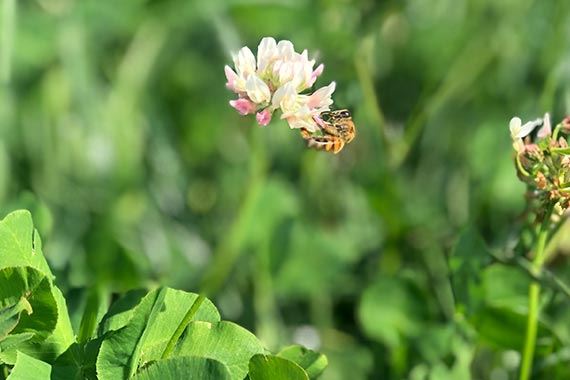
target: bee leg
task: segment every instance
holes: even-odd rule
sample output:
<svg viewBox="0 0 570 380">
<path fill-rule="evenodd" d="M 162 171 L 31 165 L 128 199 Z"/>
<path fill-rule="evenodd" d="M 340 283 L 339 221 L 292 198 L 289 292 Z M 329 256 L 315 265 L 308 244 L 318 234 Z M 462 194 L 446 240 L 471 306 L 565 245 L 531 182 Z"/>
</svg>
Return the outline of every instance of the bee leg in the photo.
<svg viewBox="0 0 570 380">
<path fill-rule="evenodd" d="M 329 124 L 323 124 L 322 128 L 326 134 L 336 136 L 340 136 L 340 134 L 338 129 L 335 125 Z"/>
<path fill-rule="evenodd" d="M 301 128 L 300 131 L 301 136 L 307 141 L 308 148 L 309 147 L 315 147 L 316 149 L 320 149 L 317 145 L 316 141 L 315 140 L 316 136 L 315 136 L 305 128 Z"/>
<path fill-rule="evenodd" d="M 308 139 L 307 139 L 309 148 L 310 146 L 318 150 L 324 150 L 336 154 L 342 150 L 345 144 L 343 140 L 336 136 L 328 135 L 322 136 L 314 136 Z"/>
<path fill-rule="evenodd" d="M 305 128 L 301 128 L 300 131 L 301 136 L 306 140 L 308 140 L 312 138 L 313 137 L 311 133 L 306 129 Z"/>
</svg>

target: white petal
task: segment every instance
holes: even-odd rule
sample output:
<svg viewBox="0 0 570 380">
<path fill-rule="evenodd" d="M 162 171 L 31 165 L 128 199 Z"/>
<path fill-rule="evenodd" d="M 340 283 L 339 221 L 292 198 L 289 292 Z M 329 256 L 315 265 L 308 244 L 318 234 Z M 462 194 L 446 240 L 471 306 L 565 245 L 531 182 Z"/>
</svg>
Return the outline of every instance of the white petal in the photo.
<svg viewBox="0 0 570 380">
<path fill-rule="evenodd" d="M 293 64 L 289 62 L 282 62 L 280 66 L 279 65 L 278 79 L 280 84 L 284 84 L 292 80 L 294 77 L 293 68 L 294 70 Z"/>
<path fill-rule="evenodd" d="M 291 60 L 295 52 L 294 51 L 294 47 L 291 41 L 286 40 L 282 40 L 278 42 L 277 47 L 279 58 L 283 60 Z"/>
<path fill-rule="evenodd" d="M 264 37 L 261 41 L 258 47 L 257 56 L 257 64 L 258 72 L 264 71 L 271 62 L 276 59 L 278 55 L 277 44 L 274 38 L 270 37 Z"/>
<path fill-rule="evenodd" d="M 509 124 L 509 128 L 511 133 L 511 137 L 516 138 L 520 130 L 522 124 L 522 120 L 518 117 L 514 117 L 510 120 Z"/>
<path fill-rule="evenodd" d="M 298 129 L 302 128 L 306 129 L 311 132 L 315 132 L 320 129 L 318 127 L 312 118 L 293 117 L 295 116 L 287 118 L 288 123 L 291 129 Z"/>
<path fill-rule="evenodd" d="M 309 118 L 313 117 L 308 107 L 305 106 L 298 103 L 293 107 L 289 108 L 284 111 L 283 112 L 282 119 L 291 118 L 291 117 L 298 118 Z"/>
<path fill-rule="evenodd" d="M 234 56 L 234 64 L 238 75 L 245 78 L 256 71 L 256 61 L 254 56 L 251 50 L 246 46 L 238 52 L 237 56 Z"/>
<path fill-rule="evenodd" d="M 246 81 L 246 91 L 249 98 L 255 103 L 259 104 L 269 102 L 271 95 L 270 90 L 266 83 L 262 80 L 255 74 L 251 74 Z"/>
<path fill-rule="evenodd" d="M 294 112 L 300 107 L 298 99 L 298 95 L 292 83 L 289 82 L 282 86 L 277 89 L 273 96 L 272 105 L 272 109 L 281 108 L 283 113 Z"/>
<path fill-rule="evenodd" d="M 519 154 L 524 152 L 525 146 L 522 140 L 523 139 L 517 138 L 515 139 L 513 139 L 513 147 L 516 152 L 519 153 Z"/>
<path fill-rule="evenodd" d="M 271 108 L 274 110 L 278 108 L 280 108 L 280 104 L 283 98 L 286 94 L 286 90 L 285 86 L 280 86 L 274 93 L 272 99 L 272 103 Z"/>
<path fill-rule="evenodd" d="M 518 134 L 517 135 L 518 138 L 522 138 L 526 136 L 532 132 L 536 127 L 542 123 L 542 122 L 541 118 L 537 120 L 531 121 L 524 124 L 520 129 Z"/>
</svg>

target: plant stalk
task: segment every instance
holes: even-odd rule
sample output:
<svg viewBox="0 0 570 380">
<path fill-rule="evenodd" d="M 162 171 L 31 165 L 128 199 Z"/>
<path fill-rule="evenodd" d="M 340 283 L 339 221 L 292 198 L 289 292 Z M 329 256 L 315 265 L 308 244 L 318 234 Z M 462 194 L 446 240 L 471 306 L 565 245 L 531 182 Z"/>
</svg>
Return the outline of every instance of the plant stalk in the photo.
<svg viewBox="0 0 570 380">
<path fill-rule="evenodd" d="M 539 300 L 541 287 L 539 282 L 533 281 L 529 287 L 529 301 L 526 334 L 522 357 L 519 380 L 528 380 L 531 375 L 536 343 L 538 318 L 539 314 Z M 550 213 L 547 213 L 539 231 L 535 246 L 535 254 L 531 268 L 531 273 L 537 277 L 540 273 L 545 260 L 545 247 L 548 235 L 548 224 L 550 217 Z"/>
</svg>

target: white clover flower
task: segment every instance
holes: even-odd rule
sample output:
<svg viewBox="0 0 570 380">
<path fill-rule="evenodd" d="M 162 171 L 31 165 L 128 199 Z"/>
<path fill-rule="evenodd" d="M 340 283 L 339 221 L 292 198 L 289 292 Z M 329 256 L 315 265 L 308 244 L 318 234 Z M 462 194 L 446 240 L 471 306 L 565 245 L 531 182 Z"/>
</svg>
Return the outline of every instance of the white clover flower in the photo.
<svg viewBox="0 0 570 380">
<path fill-rule="evenodd" d="M 513 140 L 513 147 L 517 153 L 522 153 L 525 147 L 522 139 L 531 133 L 536 127 L 542 123 L 542 119 L 536 119 L 538 120 L 528 122 L 523 125 L 522 120 L 518 117 L 513 117 L 510 121 L 509 126 L 512 142 Z"/>
<path fill-rule="evenodd" d="M 329 111 L 329 106 L 333 103 L 331 96 L 335 89 L 336 85 L 334 82 L 316 91 L 310 95 L 301 95 L 297 93 L 293 82 L 289 82 L 277 90 L 274 95 L 271 108 L 275 109 L 280 108 L 282 112 L 281 118 L 288 121 L 290 128 L 304 128 L 311 132 L 316 132 L 319 128 L 316 118 L 324 111 Z"/>
<path fill-rule="evenodd" d="M 272 113 L 279 109 L 282 113 L 281 118 L 287 120 L 291 128 L 304 128 L 313 132 L 320 128 L 315 120 L 321 112 L 328 110 L 333 102 L 331 96 L 335 88 L 334 82 L 310 94 L 302 93 L 311 88 L 324 69 L 324 65 L 320 64 L 315 68 L 315 60 L 309 60 L 307 49 L 300 53 L 295 52 L 293 44 L 287 40 L 277 41 L 270 37 L 265 37 L 260 41 L 256 57 L 248 47 L 241 48 L 237 54 L 233 55 L 234 69 L 226 65 L 224 69 L 227 80 L 226 86 L 238 95 L 238 99 L 229 102 L 242 115 L 255 113 L 259 125 L 264 126 L 268 125 L 272 117 Z"/>
</svg>

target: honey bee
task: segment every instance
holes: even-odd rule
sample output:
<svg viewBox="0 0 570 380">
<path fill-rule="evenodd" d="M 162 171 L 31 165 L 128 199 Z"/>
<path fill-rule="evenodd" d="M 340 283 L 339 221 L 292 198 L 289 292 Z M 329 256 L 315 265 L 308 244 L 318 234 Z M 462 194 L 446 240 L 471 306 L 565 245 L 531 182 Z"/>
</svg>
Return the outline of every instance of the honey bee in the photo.
<svg viewBox="0 0 570 380">
<path fill-rule="evenodd" d="M 356 134 L 356 129 L 350 111 L 346 109 L 327 111 L 323 112 L 318 116 L 322 123 L 320 123 L 322 135 L 314 135 L 305 129 L 300 130 L 302 137 L 308 142 L 308 146 L 320 150 L 329 151 L 336 154 L 342 150 L 344 146 L 352 141 Z"/>
</svg>

